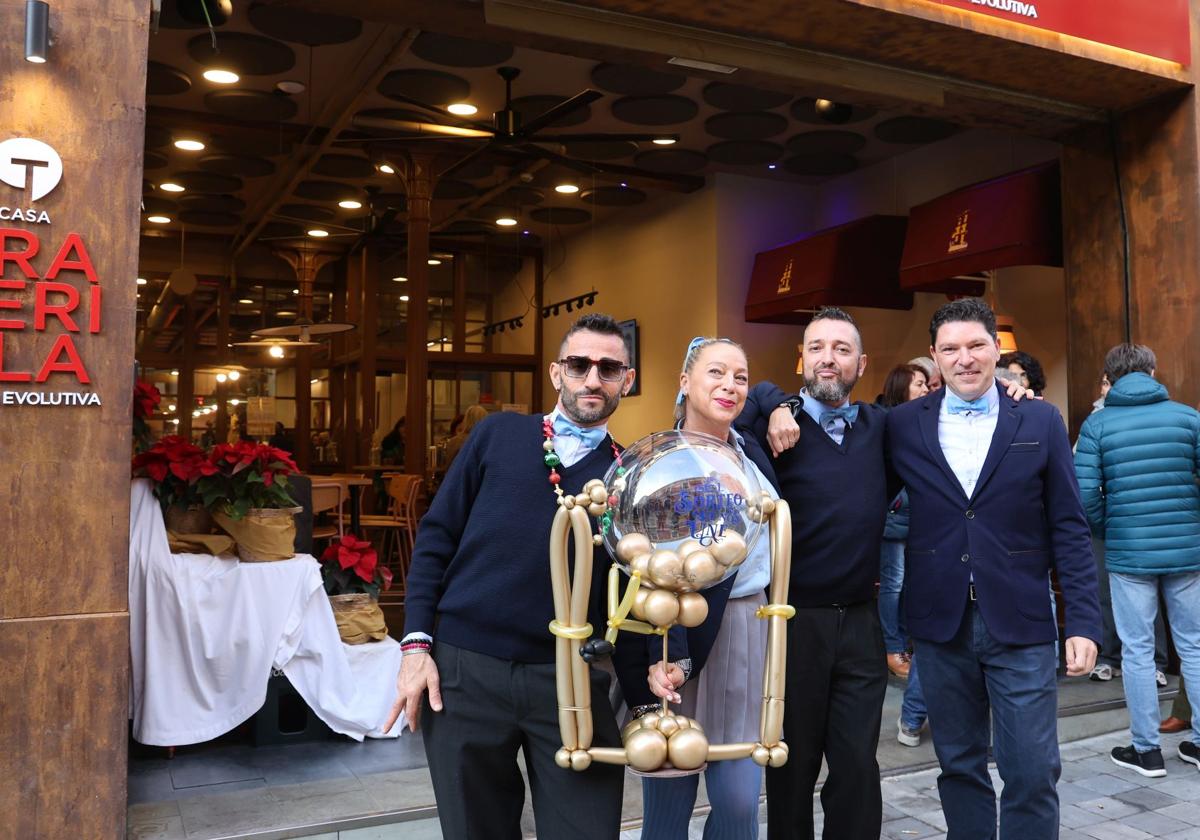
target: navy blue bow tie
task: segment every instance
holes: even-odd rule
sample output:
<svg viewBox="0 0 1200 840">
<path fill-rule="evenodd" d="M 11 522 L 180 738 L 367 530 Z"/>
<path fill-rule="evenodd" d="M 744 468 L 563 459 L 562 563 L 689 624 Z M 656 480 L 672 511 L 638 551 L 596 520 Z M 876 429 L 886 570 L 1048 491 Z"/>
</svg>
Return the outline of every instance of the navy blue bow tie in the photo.
<svg viewBox="0 0 1200 840">
<path fill-rule="evenodd" d="M 852 426 L 856 422 L 859 411 L 859 405 L 847 405 L 832 409 L 826 409 L 821 412 L 819 418 L 819 422 L 822 427 L 826 426 L 828 422 L 836 418 L 842 418 L 845 422 L 847 426 Z"/>
<path fill-rule="evenodd" d="M 553 430 L 556 436 L 576 437 L 586 446 L 593 449 L 599 446 L 607 434 L 604 427 L 581 428 L 563 416 L 559 415 L 554 419 Z"/>
<path fill-rule="evenodd" d="M 973 412 L 983 414 L 987 413 L 988 409 L 988 402 L 986 394 L 972 401 L 967 401 L 948 391 L 945 399 L 946 405 L 946 409 L 949 414 L 960 414 L 968 412 Z"/>
</svg>

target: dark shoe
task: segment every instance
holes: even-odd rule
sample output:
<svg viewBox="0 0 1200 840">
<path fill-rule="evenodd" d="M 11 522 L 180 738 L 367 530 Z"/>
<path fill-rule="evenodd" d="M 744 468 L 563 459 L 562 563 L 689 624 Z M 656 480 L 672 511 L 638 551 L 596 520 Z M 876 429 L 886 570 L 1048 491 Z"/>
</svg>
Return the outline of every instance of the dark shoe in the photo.
<svg viewBox="0 0 1200 840">
<path fill-rule="evenodd" d="M 1190 723 L 1179 718 L 1172 716 L 1163 720 L 1159 728 L 1160 733 L 1171 734 L 1181 732 L 1190 728 Z"/>
<path fill-rule="evenodd" d="M 1178 746 L 1177 750 L 1179 758 L 1184 761 L 1194 765 L 1200 768 L 1200 748 L 1194 743 L 1190 741 L 1183 741 Z"/>
<path fill-rule="evenodd" d="M 904 679 L 908 679 L 910 668 L 910 663 L 908 655 L 904 653 L 891 653 L 886 656 L 888 670 L 894 675 Z"/>
<path fill-rule="evenodd" d="M 1111 760 L 1118 766 L 1133 770 L 1146 777 L 1162 777 L 1166 775 L 1166 771 L 1160 748 L 1156 748 L 1143 753 L 1138 751 L 1132 746 L 1114 748 L 1111 752 Z"/>
</svg>

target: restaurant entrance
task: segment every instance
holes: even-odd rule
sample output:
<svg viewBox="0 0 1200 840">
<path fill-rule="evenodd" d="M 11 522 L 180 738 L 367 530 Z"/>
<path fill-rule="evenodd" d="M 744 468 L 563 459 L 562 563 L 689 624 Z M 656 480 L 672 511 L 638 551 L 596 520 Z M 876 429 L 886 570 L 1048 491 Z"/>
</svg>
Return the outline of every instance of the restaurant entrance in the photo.
<svg viewBox="0 0 1200 840">
<path fill-rule="evenodd" d="M 11 836 L 120 836 L 124 827 L 159 821 L 167 837 L 234 830 L 208 822 L 220 784 L 254 816 L 237 831 L 294 830 L 307 797 L 356 825 L 433 814 L 416 738 L 366 743 L 352 759 L 304 751 L 273 784 L 245 742 L 230 776 L 206 776 L 139 747 L 127 779 L 129 699 L 129 399 L 135 370 L 162 398 L 146 420 L 155 437 L 174 432 L 199 444 L 282 432 L 303 471 L 318 476 L 392 466 L 436 493 L 452 422 L 470 409 L 543 412 L 554 403 L 543 374 L 568 323 L 582 311 L 609 311 L 638 336 L 641 393 L 624 404 L 612 430 L 625 443 L 668 424 L 681 349 L 694 334 L 725 334 L 744 343 L 759 377 L 794 383 L 796 327 L 811 301 L 790 306 L 791 318 L 758 323 L 748 310 L 755 256 L 790 240 L 878 217 L 904 217 L 912 230 L 925 206 L 978 184 L 1047 164 L 1057 167 L 1061 256 L 971 266 L 949 275 L 1008 310 L 1019 344 L 1042 355 L 1073 431 L 1088 412 L 1103 351 L 1124 338 L 1151 342 L 1171 361 L 1158 374 L 1177 400 L 1200 400 L 1192 316 L 1200 223 L 1200 168 L 1189 44 L 1194 3 L 1106 1 L 1114 27 L 1078 28 L 1093 16 L 1064 0 L 1036 21 L 964 0 L 825 0 L 751 3 L 734 17 L 718 4 L 608 0 L 584 4 L 531 0 L 405 4 L 303 0 L 227 4 L 173 0 L 122 10 L 86 0 L 52 5 L 44 64 L 25 60 L 14 38 L 2 48 L 8 141 L 34 138 L 49 147 L 3 147 L 1 364 L 0 503 L 8 536 L 0 599 L 0 647 L 5 653 L 1 800 L 20 816 Z M 851 307 L 880 359 L 861 385 L 869 401 L 889 363 L 920 354 L 923 320 L 946 291 L 908 283 L 901 262 L 878 297 L 852 295 L 834 273 L 822 301 Z M 13 5 L 0 12 L 9 32 L 25 31 L 26 10 Z M 970 215 L 965 242 L 982 243 L 995 232 Z M 399 456 L 383 452 L 389 432 L 403 440 Z M 97 396 L 41 403 L 48 392 Z M 403 605 L 387 616 L 395 635 Z"/>
</svg>

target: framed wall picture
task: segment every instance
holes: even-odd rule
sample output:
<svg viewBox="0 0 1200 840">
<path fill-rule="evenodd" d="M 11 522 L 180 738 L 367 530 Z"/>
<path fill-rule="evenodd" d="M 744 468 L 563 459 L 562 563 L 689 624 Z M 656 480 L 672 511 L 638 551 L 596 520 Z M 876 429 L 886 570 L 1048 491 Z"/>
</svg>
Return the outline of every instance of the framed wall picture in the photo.
<svg viewBox="0 0 1200 840">
<path fill-rule="evenodd" d="M 639 344 L 639 337 L 636 319 L 618 322 L 627 343 L 631 349 L 630 365 L 635 369 L 640 369 Z M 634 383 L 627 396 L 631 397 L 641 395 L 641 379 L 640 374 L 635 379 Z"/>
</svg>

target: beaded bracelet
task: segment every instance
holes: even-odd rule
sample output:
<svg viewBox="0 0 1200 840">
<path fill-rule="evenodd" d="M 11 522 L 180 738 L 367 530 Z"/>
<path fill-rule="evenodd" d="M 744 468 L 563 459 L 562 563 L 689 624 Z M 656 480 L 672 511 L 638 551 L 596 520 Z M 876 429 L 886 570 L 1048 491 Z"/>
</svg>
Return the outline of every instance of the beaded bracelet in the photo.
<svg viewBox="0 0 1200 840">
<path fill-rule="evenodd" d="M 432 646 L 430 642 L 418 640 L 402 644 L 401 649 L 402 653 L 417 652 L 423 652 L 428 653 Z"/>
</svg>

